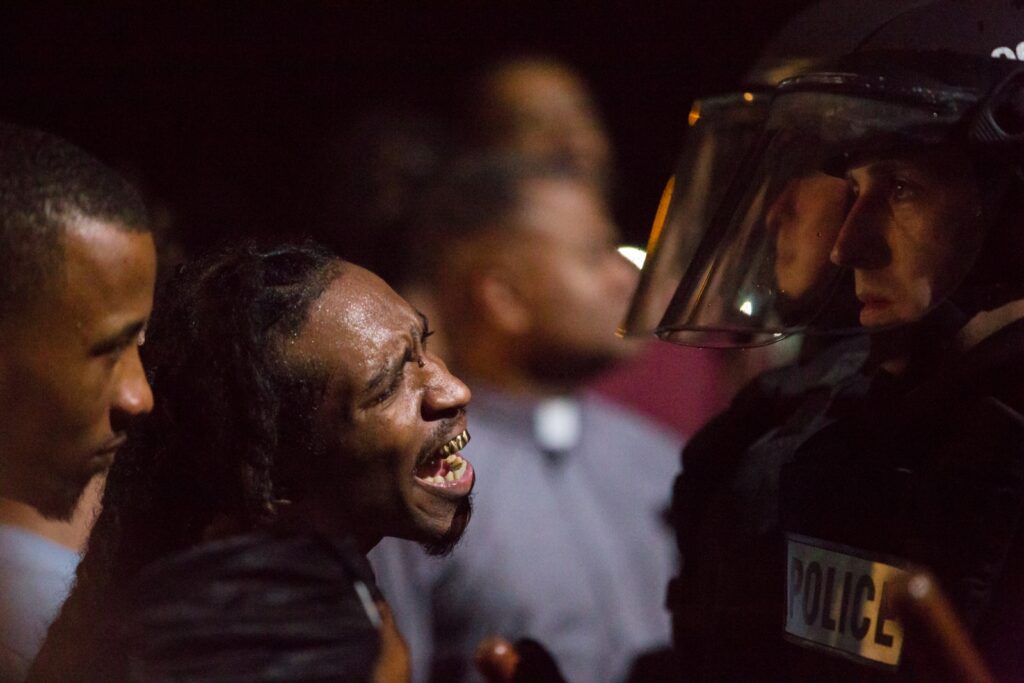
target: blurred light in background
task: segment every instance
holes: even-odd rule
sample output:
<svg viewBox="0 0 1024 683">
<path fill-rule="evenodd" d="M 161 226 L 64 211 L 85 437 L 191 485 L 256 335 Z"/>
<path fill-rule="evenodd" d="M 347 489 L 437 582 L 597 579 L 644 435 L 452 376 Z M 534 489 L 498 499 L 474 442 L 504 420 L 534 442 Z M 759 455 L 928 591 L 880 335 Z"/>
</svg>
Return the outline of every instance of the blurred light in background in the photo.
<svg viewBox="0 0 1024 683">
<path fill-rule="evenodd" d="M 621 255 L 635 265 L 638 269 L 642 269 L 646 258 L 646 251 L 637 247 L 626 245 L 618 247 L 617 251 Z"/>
</svg>

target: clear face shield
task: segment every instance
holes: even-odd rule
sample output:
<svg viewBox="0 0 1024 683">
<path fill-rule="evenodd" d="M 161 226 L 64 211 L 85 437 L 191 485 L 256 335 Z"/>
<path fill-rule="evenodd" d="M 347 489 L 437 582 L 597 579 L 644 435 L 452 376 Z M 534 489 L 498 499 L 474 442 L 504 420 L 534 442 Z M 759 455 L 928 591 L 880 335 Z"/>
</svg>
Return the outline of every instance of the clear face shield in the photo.
<svg viewBox="0 0 1024 683">
<path fill-rule="evenodd" d="M 692 255 L 686 272 L 657 330 L 663 339 L 687 345 L 728 347 L 768 345 L 792 334 L 849 334 L 878 331 L 919 320 L 952 293 L 975 260 L 983 234 L 980 186 L 965 147 L 949 141 L 967 112 L 977 103 L 977 94 L 964 90 L 903 87 L 893 80 L 841 74 L 817 74 L 793 79 L 780 86 L 755 151 L 730 188 L 715 219 Z"/>
<path fill-rule="evenodd" d="M 689 115 L 689 126 L 680 158 L 662 196 L 647 245 L 647 253 L 637 289 L 620 333 L 630 336 L 650 336 L 654 333 L 698 245 L 705 236 L 707 227 L 731 181 L 746 155 L 756 142 L 765 122 L 770 96 L 764 93 L 747 92 L 702 99 L 695 102 Z"/>
</svg>

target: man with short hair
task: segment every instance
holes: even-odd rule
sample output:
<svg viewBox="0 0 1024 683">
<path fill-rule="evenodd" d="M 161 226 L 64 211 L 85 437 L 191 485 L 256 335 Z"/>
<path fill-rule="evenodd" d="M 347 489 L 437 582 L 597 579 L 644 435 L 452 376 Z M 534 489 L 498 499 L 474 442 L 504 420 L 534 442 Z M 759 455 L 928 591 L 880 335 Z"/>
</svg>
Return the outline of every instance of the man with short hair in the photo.
<svg viewBox="0 0 1024 683">
<path fill-rule="evenodd" d="M 81 150 L 50 134 L 0 123 L 0 479 L 0 679 L 17 680 L 23 676 L 70 584 L 80 543 L 68 523 L 90 481 L 107 470 L 125 440 L 128 423 L 152 408 L 152 396 L 137 353 L 151 310 L 157 259 L 142 200 L 125 180 Z"/>
<path fill-rule="evenodd" d="M 573 170 L 516 158 L 468 159 L 429 195 L 421 211 L 406 289 L 428 288 L 448 337 L 451 364 L 474 384 L 474 440 L 467 449 L 480 475 L 474 520 L 463 543 L 446 559 L 424 558 L 417 548 L 386 540 L 372 558 L 410 644 L 415 679 L 471 680 L 473 651 L 482 638 L 496 633 L 513 640 L 529 636 L 548 646 L 569 681 L 623 680 L 637 654 L 667 643 L 669 630 L 662 594 L 674 563 L 670 537 L 662 518 L 679 442 L 653 425 L 583 389 L 590 378 L 635 354 L 636 344 L 619 339 L 615 333 L 636 282 L 637 270 L 615 251 L 617 234 L 598 190 Z"/>
</svg>

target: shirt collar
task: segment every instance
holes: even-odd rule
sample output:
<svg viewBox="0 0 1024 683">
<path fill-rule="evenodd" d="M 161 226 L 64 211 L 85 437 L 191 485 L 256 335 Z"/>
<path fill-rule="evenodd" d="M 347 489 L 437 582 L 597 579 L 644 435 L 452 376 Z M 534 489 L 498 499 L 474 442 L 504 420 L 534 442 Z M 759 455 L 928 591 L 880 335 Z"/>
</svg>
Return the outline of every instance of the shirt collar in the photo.
<svg viewBox="0 0 1024 683">
<path fill-rule="evenodd" d="M 473 381 L 473 397 L 468 410 L 469 420 L 469 430 L 472 435 L 473 415 L 476 411 L 487 416 L 489 422 L 506 431 L 521 435 L 530 435 L 533 442 L 539 450 L 552 453 L 563 453 L 571 450 L 579 444 L 582 434 L 582 409 L 580 397 L 573 395 L 539 398 L 510 394 Z"/>
</svg>

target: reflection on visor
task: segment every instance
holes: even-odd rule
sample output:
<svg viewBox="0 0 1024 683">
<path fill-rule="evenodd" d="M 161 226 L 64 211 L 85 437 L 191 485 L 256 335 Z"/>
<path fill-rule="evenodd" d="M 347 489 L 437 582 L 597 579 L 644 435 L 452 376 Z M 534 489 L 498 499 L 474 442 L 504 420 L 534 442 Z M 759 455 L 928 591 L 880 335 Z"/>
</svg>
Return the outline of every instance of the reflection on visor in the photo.
<svg viewBox="0 0 1024 683">
<path fill-rule="evenodd" d="M 617 248 L 617 252 L 631 263 L 636 266 L 638 270 L 643 268 L 646 257 L 646 252 L 640 248 L 628 245 L 622 245 Z"/>
<path fill-rule="evenodd" d="M 783 187 L 765 213 L 765 229 L 770 239 L 774 235 L 773 277 L 781 301 L 800 302 L 808 302 L 815 292 L 830 283 L 834 276 L 834 269 L 829 259 L 844 218 L 847 200 L 847 183 L 844 179 L 818 172 L 790 180 Z"/>
<path fill-rule="evenodd" d="M 627 335 L 652 335 L 662 317 L 720 201 L 741 163 L 757 139 L 767 115 L 767 95 L 748 92 L 701 100 L 694 103 L 688 118 L 689 129 L 675 173 L 664 190 L 648 243 L 647 256 L 637 291 L 620 332 Z"/>
<path fill-rule="evenodd" d="M 876 85 L 867 95 L 780 88 L 753 161 L 731 188 L 712 227 L 701 242 L 657 332 L 663 338 L 685 344 L 709 346 L 753 346 L 771 343 L 792 333 L 852 333 L 875 330 L 919 319 L 953 291 L 973 261 L 980 238 L 978 190 L 967 155 L 943 141 L 968 107 L 967 99 L 959 91 L 944 99 L 927 92 L 919 102 L 880 100 Z M 822 79 L 834 90 L 836 79 Z"/>
</svg>

